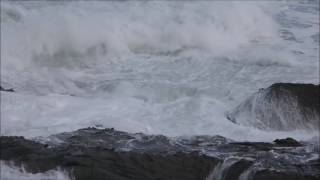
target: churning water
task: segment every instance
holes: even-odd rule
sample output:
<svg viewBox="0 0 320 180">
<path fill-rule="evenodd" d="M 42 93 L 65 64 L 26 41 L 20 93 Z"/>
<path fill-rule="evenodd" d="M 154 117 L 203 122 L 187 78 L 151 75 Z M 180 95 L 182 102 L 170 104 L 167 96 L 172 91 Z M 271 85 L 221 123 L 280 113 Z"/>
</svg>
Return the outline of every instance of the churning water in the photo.
<svg viewBox="0 0 320 180">
<path fill-rule="evenodd" d="M 95 125 L 114 128 L 130 132 L 143 132 L 149 134 L 162 134 L 170 136 L 208 134 L 206 135 L 220 135 L 237 140 L 257 140 L 268 141 L 278 138 L 290 136 L 299 139 L 307 139 L 318 134 L 303 129 L 292 131 L 259 130 L 254 127 L 234 124 L 227 119 L 225 114 L 258 90 L 277 82 L 319 83 L 319 5 L 317 0 L 309 1 L 180 1 L 9 1 L 1 1 L 1 86 L 16 89 L 15 93 L 1 92 L 1 135 L 22 135 L 28 137 L 42 136 Z"/>
</svg>

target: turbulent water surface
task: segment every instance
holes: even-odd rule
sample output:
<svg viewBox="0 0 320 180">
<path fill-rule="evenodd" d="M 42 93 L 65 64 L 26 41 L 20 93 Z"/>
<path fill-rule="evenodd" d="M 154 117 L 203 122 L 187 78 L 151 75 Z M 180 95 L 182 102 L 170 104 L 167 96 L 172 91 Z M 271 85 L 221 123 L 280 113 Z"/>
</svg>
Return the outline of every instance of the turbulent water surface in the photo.
<svg viewBox="0 0 320 180">
<path fill-rule="evenodd" d="M 307 131 L 303 128 L 292 131 L 282 131 L 257 129 L 254 124 L 238 125 L 227 120 L 226 114 L 258 90 L 277 82 L 319 83 L 319 0 L 309 1 L 180 1 L 56 1 L 1 1 L 1 87 L 12 88 L 17 92 L 1 92 L 1 135 L 21 135 L 28 137 L 44 136 L 90 126 L 114 127 L 127 132 L 143 132 L 149 134 L 163 134 L 168 136 L 197 135 L 219 135 L 236 140 L 267 141 L 288 136 L 303 140 L 317 135 L 317 131 Z"/>
</svg>

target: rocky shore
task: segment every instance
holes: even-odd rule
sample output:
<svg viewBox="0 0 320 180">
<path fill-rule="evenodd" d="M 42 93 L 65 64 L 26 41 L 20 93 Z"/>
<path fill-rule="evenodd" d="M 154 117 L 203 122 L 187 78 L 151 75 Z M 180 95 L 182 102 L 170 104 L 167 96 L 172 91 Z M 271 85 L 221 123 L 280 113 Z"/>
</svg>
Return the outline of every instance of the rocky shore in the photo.
<svg viewBox="0 0 320 180">
<path fill-rule="evenodd" d="M 17 166 L 24 165 L 26 171 L 33 173 L 45 172 L 52 169 L 61 168 L 69 172 L 71 177 L 77 180 L 105 180 L 109 179 L 116 180 L 200 180 L 234 180 L 238 179 L 271 180 L 285 179 L 298 180 L 316 180 L 320 178 L 319 170 L 320 166 L 317 145 L 312 143 L 298 142 L 293 139 L 278 139 L 274 143 L 258 142 L 235 142 L 220 136 L 202 136 L 169 138 L 161 135 L 147 135 L 140 133 L 128 133 L 110 129 L 85 128 L 72 132 L 53 135 L 47 138 L 40 138 L 29 140 L 22 137 L 8 136 L 1 136 L 1 161 L 12 162 Z"/>
<path fill-rule="evenodd" d="M 0 136 L 1 146 L 1 152 L 0 157 L 1 163 L 12 164 L 19 167 L 23 166 L 28 173 L 41 173 L 60 168 L 69 173 L 70 179 L 81 180 L 201 180 L 290 180 L 320 180 L 320 162 L 319 153 L 320 149 L 318 140 L 311 140 L 307 142 L 300 142 L 291 138 L 277 139 L 272 142 L 239 142 L 220 136 L 167 137 L 162 135 L 148 135 L 141 133 L 131 133 L 119 131 L 112 128 L 89 127 L 71 132 L 56 134 L 46 137 L 39 137 L 31 139 L 15 136 Z M 273 85 L 266 89 L 262 89 L 236 108 L 233 112 L 228 114 L 228 118 L 235 123 L 254 126 L 260 128 L 283 130 L 290 130 L 298 128 L 304 128 L 317 129 L 319 121 L 319 85 L 278 83 Z M 1 87 L 0 91 L 7 91 L 14 92 L 14 90 Z M 256 121 L 244 120 L 243 117 L 250 117 Z M 287 121 L 280 119 L 284 117 Z"/>
</svg>

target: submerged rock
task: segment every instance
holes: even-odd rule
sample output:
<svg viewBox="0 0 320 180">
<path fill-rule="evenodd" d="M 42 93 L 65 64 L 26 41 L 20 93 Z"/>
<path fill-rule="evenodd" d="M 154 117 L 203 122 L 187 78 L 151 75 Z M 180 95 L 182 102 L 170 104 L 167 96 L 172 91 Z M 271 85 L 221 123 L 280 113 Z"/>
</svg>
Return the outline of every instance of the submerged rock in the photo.
<svg viewBox="0 0 320 180">
<path fill-rule="evenodd" d="M 15 91 L 11 88 L 7 89 L 2 87 L 1 85 L 0 87 L 0 91 L 13 92 Z"/>
<path fill-rule="evenodd" d="M 318 130 L 320 127 L 320 86 L 311 84 L 276 83 L 268 88 L 259 90 L 259 91 L 242 103 L 226 116 L 229 120 L 235 123 L 255 127 L 260 129 L 283 130 L 290 130 L 303 129 Z"/>
</svg>

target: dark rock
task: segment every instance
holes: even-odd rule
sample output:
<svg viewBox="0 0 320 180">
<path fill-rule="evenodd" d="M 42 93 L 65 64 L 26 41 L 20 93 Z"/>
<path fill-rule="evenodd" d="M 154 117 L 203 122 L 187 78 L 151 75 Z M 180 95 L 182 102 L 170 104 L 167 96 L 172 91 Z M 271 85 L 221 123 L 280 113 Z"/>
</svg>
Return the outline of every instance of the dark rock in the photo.
<svg viewBox="0 0 320 180">
<path fill-rule="evenodd" d="M 85 180 L 89 179 L 94 180 L 106 179 L 119 180 L 159 180 L 157 179 L 193 180 L 204 179 L 219 161 L 218 159 L 211 157 L 199 155 L 199 153 L 177 153 L 169 155 L 159 153 L 155 154 L 132 152 L 116 152 L 112 150 L 103 149 L 97 146 L 88 146 L 82 143 L 74 144 L 70 144 L 62 147 L 58 146 L 51 148 L 45 148 L 42 144 L 19 137 L 0 137 L 1 141 L 1 160 L 13 161 L 18 165 L 24 164 L 27 171 L 34 173 L 43 172 L 55 168 L 59 166 L 72 172 L 76 180 Z"/>
<path fill-rule="evenodd" d="M 311 176 L 304 176 L 300 174 L 302 173 L 296 172 L 285 172 L 273 170 L 261 170 L 256 173 L 253 178 L 255 180 L 319 180 L 319 177 Z"/>
<path fill-rule="evenodd" d="M 271 143 L 261 142 L 233 142 L 229 144 L 232 145 L 237 145 L 234 147 L 239 147 L 248 149 L 246 151 L 247 153 L 250 149 L 256 151 L 267 151 L 271 150 L 273 146 L 272 145 Z M 239 148 L 238 152 L 240 150 Z"/>
<path fill-rule="evenodd" d="M 287 138 L 285 139 L 278 139 L 274 140 L 274 142 L 276 145 L 283 146 L 292 147 L 292 146 L 294 147 L 301 146 L 303 145 L 294 139 L 292 138 Z"/>
<path fill-rule="evenodd" d="M 240 175 L 248 169 L 254 162 L 243 159 L 240 160 L 230 166 L 227 172 L 224 177 L 225 177 L 226 180 L 238 180 Z"/>
<path fill-rule="evenodd" d="M 320 87 L 319 85 L 307 84 L 303 84 L 283 83 L 272 84 L 271 88 L 275 95 L 280 96 L 287 91 L 289 93 L 292 95 L 297 97 L 298 104 L 303 108 L 309 108 L 319 113 L 320 109 L 319 110 L 320 104 L 320 100 L 319 102 L 320 94 Z"/>
<path fill-rule="evenodd" d="M 0 91 L 13 92 L 15 91 L 11 88 L 7 89 L 2 87 L 1 85 L 0 87 Z"/>
<path fill-rule="evenodd" d="M 319 119 L 320 115 L 320 86 L 311 84 L 276 83 L 265 89 L 260 90 L 237 107 L 232 111 L 227 114 L 227 118 L 232 122 L 248 126 L 252 126 L 260 129 L 283 130 L 292 130 L 301 129 L 320 130 L 320 123 Z"/>
<path fill-rule="evenodd" d="M 305 146 L 295 147 L 296 141 L 289 138 L 272 143 L 256 142 L 235 142 L 220 136 L 196 136 L 188 138 L 171 138 L 160 135 L 147 135 L 140 133 L 128 133 L 110 129 L 85 128 L 72 132 L 53 135 L 45 139 L 28 140 L 21 137 L 0 136 L 1 146 L 0 160 L 15 162 L 16 166 L 24 165 L 26 171 L 33 173 L 43 172 L 60 167 L 74 176 L 75 180 L 102 180 L 107 179 L 120 180 L 200 180 L 209 177 L 214 180 L 221 176 L 225 180 L 236 180 L 245 172 L 255 172 L 250 175 L 254 180 L 275 179 L 283 179 L 306 178 L 312 180 L 320 177 L 319 170 L 320 165 L 318 159 L 314 159 L 314 153 Z M 290 146 L 290 148 L 278 148 L 284 146 Z M 279 170 L 275 173 L 273 169 Z"/>
</svg>

